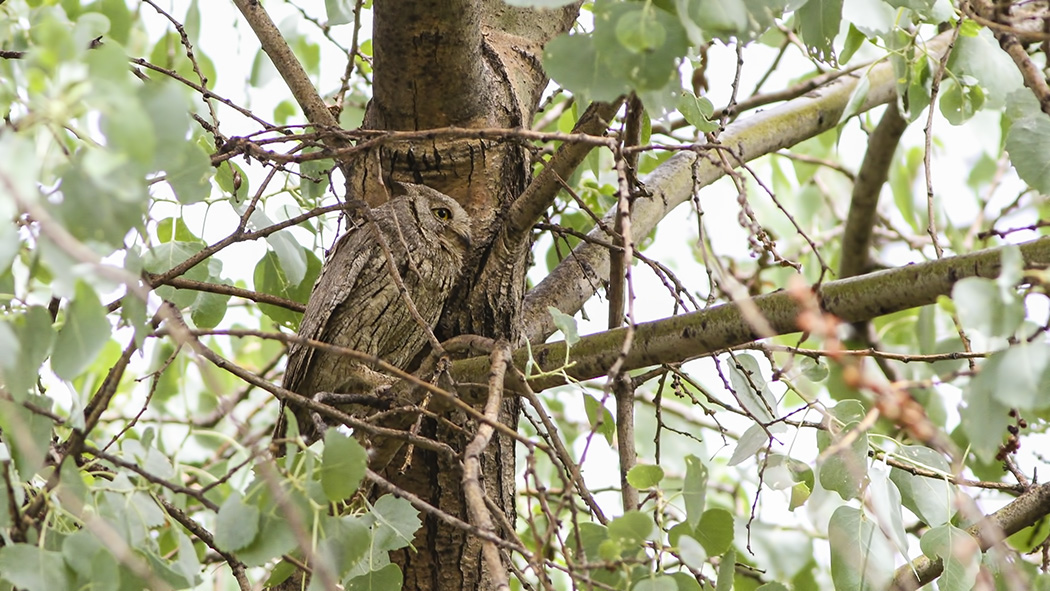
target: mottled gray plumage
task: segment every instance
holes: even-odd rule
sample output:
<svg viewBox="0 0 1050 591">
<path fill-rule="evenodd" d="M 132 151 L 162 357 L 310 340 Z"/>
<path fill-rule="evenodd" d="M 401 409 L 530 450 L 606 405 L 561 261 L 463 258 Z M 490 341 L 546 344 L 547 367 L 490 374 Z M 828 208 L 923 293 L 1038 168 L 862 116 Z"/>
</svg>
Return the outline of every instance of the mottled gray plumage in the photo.
<svg viewBox="0 0 1050 591">
<path fill-rule="evenodd" d="M 413 360 L 426 344 L 427 333 L 412 316 L 390 273 L 387 258 L 376 237 L 377 227 L 390 250 L 408 294 L 424 322 L 431 328 L 436 324 L 448 295 L 459 275 L 470 238 L 469 217 L 460 205 L 450 197 L 426 186 L 403 184 L 405 193 L 370 211 L 372 220 L 350 230 L 338 241 L 326 262 L 309 300 L 298 335 L 380 357 L 395 366 L 403 368 Z M 309 398 L 320 392 L 342 394 L 368 394 L 393 380 L 356 361 L 300 344 L 291 344 L 283 386 Z M 309 413 L 301 408 L 294 408 L 302 436 L 309 442 L 319 437 Z M 277 438 L 285 435 L 283 407 L 275 432 Z"/>
</svg>

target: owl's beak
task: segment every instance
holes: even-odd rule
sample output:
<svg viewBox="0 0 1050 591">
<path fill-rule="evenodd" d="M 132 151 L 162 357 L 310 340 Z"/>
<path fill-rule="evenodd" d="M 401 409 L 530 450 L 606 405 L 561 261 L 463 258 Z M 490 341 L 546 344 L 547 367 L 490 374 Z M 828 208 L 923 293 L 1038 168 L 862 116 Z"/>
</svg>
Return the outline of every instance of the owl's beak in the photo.
<svg viewBox="0 0 1050 591">
<path fill-rule="evenodd" d="M 472 241 L 467 233 L 461 233 L 457 232 L 456 235 L 464 249 L 464 251 L 469 251 L 472 245 Z"/>
</svg>

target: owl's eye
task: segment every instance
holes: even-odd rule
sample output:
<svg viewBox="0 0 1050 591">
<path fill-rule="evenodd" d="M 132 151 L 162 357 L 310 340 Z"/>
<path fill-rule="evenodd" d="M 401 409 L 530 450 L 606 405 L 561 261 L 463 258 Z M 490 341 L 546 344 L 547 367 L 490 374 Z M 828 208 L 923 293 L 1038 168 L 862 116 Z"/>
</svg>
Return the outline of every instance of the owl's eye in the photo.
<svg viewBox="0 0 1050 591">
<path fill-rule="evenodd" d="M 448 221 L 452 219 L 452 213 L 450 209 L 441 207 L 431 209 L 436 218 L 442 221 Z"/>
</svg>

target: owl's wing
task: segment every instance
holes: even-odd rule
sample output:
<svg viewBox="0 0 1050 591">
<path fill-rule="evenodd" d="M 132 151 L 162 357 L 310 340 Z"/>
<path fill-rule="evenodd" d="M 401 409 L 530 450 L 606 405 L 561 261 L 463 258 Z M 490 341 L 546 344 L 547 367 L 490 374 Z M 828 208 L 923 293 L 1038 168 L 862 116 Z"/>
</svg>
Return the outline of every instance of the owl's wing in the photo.
<svg viewBox="0 0 1050 591">
<path fill-rule="evenodd" d="M 323 334 L 331 316 L 338 306 L 351 296 L 363 269 L 373 255 L 374 230 L 371 224 L 351 229 L 338 240 L 317 281 L 310 296 L 298 333 L 300 337 L 323 341 Z M 283 385 L 286 390 L 298 391 L 308 373 L 317 350 L 305 344 L 293 343 L 289 348 L 288 360 Z"/>
</svg>

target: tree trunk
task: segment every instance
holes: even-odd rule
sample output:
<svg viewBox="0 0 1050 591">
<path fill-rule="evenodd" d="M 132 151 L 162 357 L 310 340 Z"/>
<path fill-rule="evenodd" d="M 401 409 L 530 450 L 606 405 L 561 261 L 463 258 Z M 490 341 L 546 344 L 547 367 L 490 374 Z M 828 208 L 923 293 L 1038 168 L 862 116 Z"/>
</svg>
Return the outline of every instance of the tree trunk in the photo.
<svg viewBox="0 0 1050 591">
<path fill-rule="evenodd" d="M 374 94 L 366 114 L 364 127 L 378 130 L 407 131 L 446 128 L 529 128 L 547 79 L 539 64 L 545 42 L 572 26 L 578 12 L 579 4 L 557 10 L 537 11 L 513 8 L 498 0 L 458 0 L 450 2 L 384 0 L 374 5 Z M 385 185 L 392 181 L 423 183 L 456 198 L 472 216 L 473 244 L 460 282 L 453 292 L 435 333 L 440 341 L 465 333 L 517 341 L 521 332 L 520 316 L 531 233 L 508 230 L 504 214 L 530 182 L 531 156 L 524 143 L 504 140 L 452 139 L 436 134 L 424 140 L 387 142 L 358 155 L 347 167 L 347 197 L 361 197 L 374 206 L 386 200 Z M 391 555 L 404 572 L 404 589 L 453 590 L 490 588 L 478 539 L 427 514 L 411 548 Z M 401 457 L 389 465 L 384 476 L 398 487 L 465 521 L 461 461 L 415 448 L 405 470 Z M 486 494 L 510 521 L 514 521 L 514 442 L 496 435 L 481 460 Z M 462 451 L 476 427 L 461 416 L 445 416 L 465 430 L 425 422 L 420 433 Z M 500 421 L 516 430 L 519 406 L 513 397 L 503 404 Z"/>
</svg>

